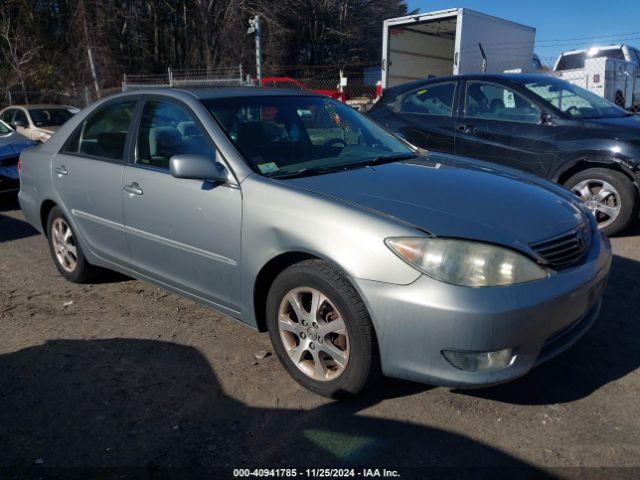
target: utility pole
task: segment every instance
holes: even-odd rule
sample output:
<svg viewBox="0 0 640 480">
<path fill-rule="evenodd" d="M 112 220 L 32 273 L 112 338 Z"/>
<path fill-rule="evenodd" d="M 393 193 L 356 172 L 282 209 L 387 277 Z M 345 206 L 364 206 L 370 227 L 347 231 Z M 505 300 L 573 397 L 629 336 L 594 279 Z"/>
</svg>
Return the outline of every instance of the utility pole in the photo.
<svg viewBox="0 0 640 480">
<path fill-rule="evenodd" d="M 256 65 L 256 74 L 259 87 L 261 84 L 262 73 L 261 66 L 261 34 L 260 19 L 259 15 L 257 15 L 249 20 L 249 27 L 246 34 L 255 34 Z"/>
</svg>

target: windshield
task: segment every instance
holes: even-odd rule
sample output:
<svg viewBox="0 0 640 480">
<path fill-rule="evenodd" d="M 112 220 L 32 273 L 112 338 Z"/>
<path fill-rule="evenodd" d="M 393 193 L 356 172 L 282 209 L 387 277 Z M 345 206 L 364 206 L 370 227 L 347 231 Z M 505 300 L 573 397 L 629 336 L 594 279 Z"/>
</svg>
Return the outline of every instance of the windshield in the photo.
<svg viewBox="0 0 640 480">
<path fill-rule="evenodd" d="M 29 109 L 29 113 L 33 122 L 37 127 L 60 126 L 74 115 L 67 108 L 39 108 L 37 109 Z"/>
<path fill-rule="evenodd" d="M 0 120 L 0 135 L 5 135 L 11 133 L 13 130 L 7 125 L 4 122 Z"/>
<path fill-rule="evenodd" d="M 595 94 L 575 85 L 559 79 L 550 77 L 548 78 L 541 78 L 534 81 L 529 81 L 529 79 L 516 79 L 516 81 L 541 98 L 547 103 L 573 118 L 585 119 L 590 118 L 607 118 L 629 116 L 627 112 L 614 104 Z"/>
<path fill-rule="evenodd" d="M 402 142 L 351 108 L 329 98 L 312 96 L 250 96 L 243 98 L 211 99 L 203 102 L 244 157 L 252 169 L 261 175 L 275 177 L 313 171 L 319 173 L 332 168 L 343 167 L 348 168 L 386 159 L 413 156 L 412 150 Z"/>
<path fill-rule="evenodd" d="M 561 71 L 575 69 L 581 69 L 585 67 L 585 60 L 588 58 L 599 58 L 603 57 L 620 60 L 625 60 L 623 51 L 619 48 L 613 49 L 601 49 L 590 55 L 587 51 L 577 52 L 578 53 L 563 54 L 560 59 L 556 68 L 557 71 Z"/>
</svg>

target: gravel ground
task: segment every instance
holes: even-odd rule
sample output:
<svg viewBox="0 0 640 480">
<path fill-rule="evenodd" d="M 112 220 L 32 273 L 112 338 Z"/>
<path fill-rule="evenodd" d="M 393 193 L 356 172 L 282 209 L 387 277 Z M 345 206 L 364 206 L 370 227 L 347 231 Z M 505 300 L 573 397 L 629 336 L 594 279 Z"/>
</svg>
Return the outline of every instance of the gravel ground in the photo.
<svg viewBox="0 0 640 480">
<path fill-rule="evenodd" d="M 612 240 L 616 257 L 600 320 L 575 347 L 516 382 L 494 388 L 464 392 L 384 379 L 374 390 L 351 402 L 335 402 L 316 396 L 293 383 L 273 354 L 256 360 L 256 351 L 272 352 L 268 338 L 224 316 L 144 282 L 114 275 L 99 284 L 75 285 L 62 280 L 50 259 L 46 240 L 25 222 L 14 199 L 0 199 L 0 468 L 10 475 L 30 467 L 30 473 L 69 476 L 73 471 L 88 479 L 101 467 L 121 478 L 170 473 L 171 479 L 197 471 L 217 478 L 232 477 L 232 468 L 247 466 L 333 467 L 340 465 L 383 467 L 428 467 L 430 475 L 452 476 L 453 472 L 490 478 L 510 467 L 533 476 L 637 478 L 640 474 L 640 228 Z M 423 475 L 406 468 L 403 478 Z"/>
</svg>

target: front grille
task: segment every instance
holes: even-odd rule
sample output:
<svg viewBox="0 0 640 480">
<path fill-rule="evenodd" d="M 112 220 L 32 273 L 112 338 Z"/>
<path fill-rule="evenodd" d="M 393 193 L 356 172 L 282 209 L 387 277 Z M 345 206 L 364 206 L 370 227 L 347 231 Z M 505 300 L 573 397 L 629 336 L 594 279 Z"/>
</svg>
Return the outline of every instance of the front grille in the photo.
<svg viewBox="0 0 640 480">
<path fill-rule="evenodd" d="M 18 164 L 19 157 L 17 154 L 16 156 L 12 156 L 1 158 L 0 159 L 0 166 L 13 166 Z"/>
<path fill-rule="evenodd" d="M 538 254 L 546 265 L 554 269 L 559 270 L 570 267 L 578 263 L 589 249 L 591 241 L 591 231 L 589 225 L 585 224 L 574 230 L 556 237 L 531 244 L 531 248 Z"/>
</svg>

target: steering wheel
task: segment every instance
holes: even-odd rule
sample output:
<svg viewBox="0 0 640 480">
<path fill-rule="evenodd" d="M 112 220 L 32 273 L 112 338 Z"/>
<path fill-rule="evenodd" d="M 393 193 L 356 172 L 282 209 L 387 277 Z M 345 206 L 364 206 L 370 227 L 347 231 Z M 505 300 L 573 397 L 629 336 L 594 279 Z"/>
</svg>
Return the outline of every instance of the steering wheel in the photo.
<svg viewBox="0 0 640 480">
<path fill-rule="evenodd" d="M 345 148 L 347 146 L 347 142 L 345 140 L 338 138 L 333 138 L 328 140 L 323 144 L 322 148 L 323 152 L 328 149 L 328 148 L 337 144 L 341 144 L 344 146 L 341 148 Z"/>
<path fill-rule="evenodd" d="M 577 106 L 573 105 L 566 109 L 565 113 L 574 116 L 570 113 L 575 110 L 578 113 L 580 113 L 580 109 Z"/>
</svg>

